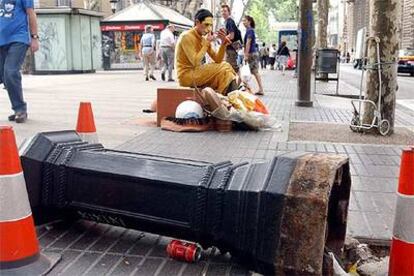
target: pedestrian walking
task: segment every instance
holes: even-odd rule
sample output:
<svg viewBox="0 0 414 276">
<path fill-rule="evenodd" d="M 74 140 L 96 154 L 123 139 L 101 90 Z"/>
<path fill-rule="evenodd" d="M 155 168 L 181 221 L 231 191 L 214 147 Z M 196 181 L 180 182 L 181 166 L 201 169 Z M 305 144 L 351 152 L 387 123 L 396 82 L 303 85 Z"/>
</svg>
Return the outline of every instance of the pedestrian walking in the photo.
<svg viewBox="0 0 414 276">
<path fill-rule="evenodd" d="M 267 63 L 268 62 L 268 58 L 269 52 L 267 47 L 266 49 L 266 45 L 267 44 L 263 43 L 261 48 L 260 49 L 260 59 L 261 69 L 266 69 Z"/>
<path fill-rule="evenodd" d="M 282 42 L 277 51 L 276 57 L 277 65 L 277 66 L 280 71 L 280 69 L 282 70 L 282 74 L 284 74 L 286 66 L 287 66 L 287 62 L 290 56 L 290 53 L 285 41 L 282 41 Z"/>
<path fill-rule="evenodd" d="M 274 70 L 274 66 L 276 57 L 277 50 L 276 49 L 276 45 L 274 44 L 273 43 L 269 49 L 269 59 L 270 69 L 273 70 Z"/>
<path fill-rule="evenodd" d="M 160 36 L 160 50 L 161 58 L 163 62 L 163 65 L 161 74 L 161 78 L 164 82 L 165 80 L 165 73 L 168 69 L 168 81 L 173 82 L 174 80 L 172 76 L 172 74 L 174 63 L 175 40 L 174 33 L 175 29 L 174 25 L 169 24 L 161 33 Z"/>
<path fill-rule="evenodd" d="M 39 49 L 39 45 L 37 27 L 37 19 L 34 10 L 34 5 L 33 0 L 17 0 L 13 1 L 0 1 L 0 79 L 4 84 L 10 100 L 12 109 L 15 113 L 8 117 L 8 121 L 14 121 L 17 123 L 24 123 L 27 119 L 27 104 L 24 100 L 22 86 L 22 79 L 20 71 L 26 55 L 27 50 L 30 46 L 31 51 L 35 52 Z"/>
<path fill-rule="evenodd" d="M 246 31 L 244 39 L 244 59 L 249 65 L 251 72 L 255 77 L 259 86 L 259 91 L 255 94 L 260 95 L 264 95 L 264 92 L 260 74 L 259 73 L 259 55 L 256 42 L 255 26 L 255 22 L 252 16 L 246 15 L 243 19 L 243 23 L 246 28 Z"/>
<path fill-rule="evenodd" d="M 226 61 L 232 66 L 236 73 L 239 71 L 238 61 L 237 63 L 238 56 L 237 52 L 242 46 L 242 38 L 241 33 L 233 19 L 231 17 L 231 11 L 229 6 L 225 4 L 221 6 L 221 10 L 222 16 L 224 20 L 225 29 L 228 37 L 232 43 L 227 46 L 226 51 Z"/>
<path fill-rule="evenodd" d="M 148 81 L 150 77 L 153 81 L 157 79 L 153 76 L 156 59 L 155 61 L 155 53 L 156 55 L 155 49 L 156 43 L 155 39 L 155 35 L 153 33 L 153 28 L 151 25 L 147 25 L 146 27 L 145 25 L 145 34 L 142 36 L 141 41 L 141 55 L 143 58 L 144 64 L 144 68 L 145 80 Z"/>
</svg>

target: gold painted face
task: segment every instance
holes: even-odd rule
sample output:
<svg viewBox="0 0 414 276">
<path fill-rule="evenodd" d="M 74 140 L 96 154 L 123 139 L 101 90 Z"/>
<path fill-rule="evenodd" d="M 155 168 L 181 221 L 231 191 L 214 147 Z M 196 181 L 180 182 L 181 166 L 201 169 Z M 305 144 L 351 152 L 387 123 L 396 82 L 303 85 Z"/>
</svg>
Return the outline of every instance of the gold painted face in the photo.
<svg viewBox="0 0 414 276">
<path fill-rule="evenodd" d="M 204 19 L 201 23 L 202 31 L 203 35 L 204 35 L 211 32 L 213 27 L 213 19 L 212 17 L 208 17 Z"/>
</svg>

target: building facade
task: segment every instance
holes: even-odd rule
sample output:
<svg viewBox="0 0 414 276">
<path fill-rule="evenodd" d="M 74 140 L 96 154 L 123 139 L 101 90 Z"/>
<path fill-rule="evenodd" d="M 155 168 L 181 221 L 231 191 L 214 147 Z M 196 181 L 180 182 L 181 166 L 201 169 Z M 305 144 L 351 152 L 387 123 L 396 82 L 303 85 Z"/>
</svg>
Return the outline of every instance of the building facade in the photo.
<svg viewBox="0 0 414 276">
<path fill-rule="evenodd" d="M 402 20 L 401 39 L 401 43 L 400 48 L 403 49 L 414 48 L 414 0 L 403 0 L 402 15 Z"/>
<path fill-rule="evenodd" d="M 203 0 L 154 0 L 149 2 L 162 5 L 177 11 L 181 14 L 185 16 L 190 19 L 192 19 L 195 14 L 195 12 L 199 9 L 203 2 Z M 121 10 L 131 5 L 141 2 L 143 0 L 119 0 L 117 4 L 117 10 Z"/>
<path fill-rule="evenodd" d="M 342 1 L 338 0 L 329 0 L 329 5 L 330 3 L 328 17 L 327 36 L 327 40 L 328 47 L 342 48 L 341 43 L 343 36 L 343 22 L 344 24 L 343 15 L 343 5 Z"/>
<path fill-rule="evenodd" d="M 41 9 L 60 8 L 67 8 L 67 7 L 71 8 L 91 10 L 98 12 L 101 12 L 106 15 L 111 15 L 111 6 L 109 0 L 34 0 L 35 8 Z"/>
<path fill-rule="evenodd" d="M 365 27 L 368 35 L 369 35 L 369 21 L 370 17 L 369 4 L 369 0 L 340 0 L 345 3 L 344 24 L 346 31 L 346 36 L 343 40 L 343 46 L 345 50 L 351 52 L 355 47 L 358 30 Z M 414 0 L 400 0 L 401 7 L 400 44 L 400 49 L 414 48 Z"/>
</svg>

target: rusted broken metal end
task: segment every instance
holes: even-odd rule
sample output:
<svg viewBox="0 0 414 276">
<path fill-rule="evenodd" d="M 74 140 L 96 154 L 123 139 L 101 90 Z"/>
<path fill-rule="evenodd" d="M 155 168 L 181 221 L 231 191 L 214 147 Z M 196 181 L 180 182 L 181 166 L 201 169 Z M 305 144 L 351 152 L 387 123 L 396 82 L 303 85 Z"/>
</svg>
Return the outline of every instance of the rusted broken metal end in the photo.
<svg viewBox="0 0 414 276">
<path fill-rule="evenodd" d="M 337 155 L 329 155 L 307 154 L 299 158 L 290 180 L 286 193 L 285 206 L 283 211 L 279 246 L 275 260 L 275 275 L 322 275 L 323 269 L 323 263 L 324 247 L 340 255 L 344 243 L 346 231 L 346 221 L 351 183 L 348 158 Z"/>
</svg>

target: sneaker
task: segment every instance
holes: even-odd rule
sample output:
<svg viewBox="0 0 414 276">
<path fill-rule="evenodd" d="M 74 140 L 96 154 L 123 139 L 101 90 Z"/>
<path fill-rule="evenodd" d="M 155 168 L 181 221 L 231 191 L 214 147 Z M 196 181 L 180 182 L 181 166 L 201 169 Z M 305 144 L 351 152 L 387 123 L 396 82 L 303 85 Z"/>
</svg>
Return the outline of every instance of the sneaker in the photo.
<svg viewBox="0 0 414 276">
<path fill-rule="evenodd" d="M 152 75 L 150 75 L 150 77 L 152 80 L 156 80 L 156 78 Z"/>
<path fill-rule="evenodd" d="M 15 122 L 18 123 L 25 123 L 27 119 L 28 116 L 26 112 L 17 112 L 15 116 Z"/>
<path fill-rule="evenodd" d="M 147 77 L 146 76 L 145 81 L 149 81 L 149 78 Z"/>
<path fill-rule="evenodd" d="M 11 114 L 13 115 L 9 115 L 8 118 L 9 121 L 15 121 L 16 115 L 17 114 Z"/>
<path fill-rule="evenodd" d="M 175 82 L 175 80 L 171 78 L 172 79 L 168 79 L 168 82 Z"/>
<path fill-rule="evenodd" d="M 161 73 L 161 78 L 164 82 L 165 80 L 165 73 Z"/>
</svg>

